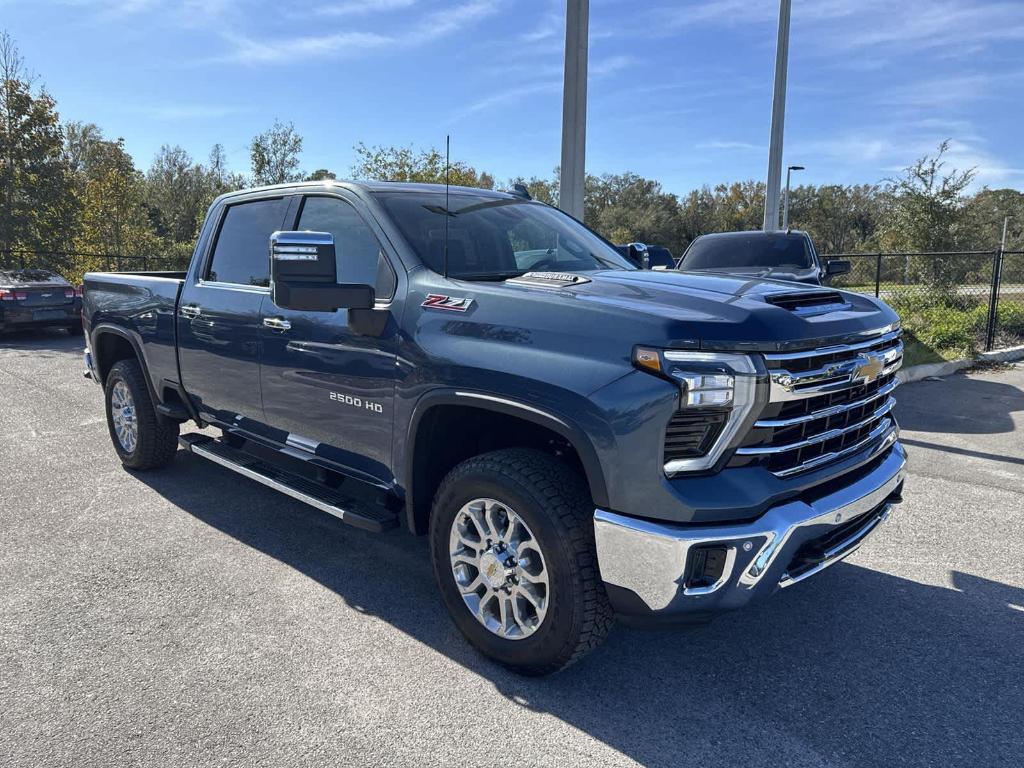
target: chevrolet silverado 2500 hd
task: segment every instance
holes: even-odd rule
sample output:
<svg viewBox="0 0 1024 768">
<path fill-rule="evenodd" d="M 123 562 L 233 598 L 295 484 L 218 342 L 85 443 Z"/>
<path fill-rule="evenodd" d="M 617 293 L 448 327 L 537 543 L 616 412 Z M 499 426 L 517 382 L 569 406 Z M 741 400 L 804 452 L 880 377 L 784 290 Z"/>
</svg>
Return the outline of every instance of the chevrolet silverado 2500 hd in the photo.
<svg viewBox="0 0 1024 768">
<path fill-rule="evenodd" d="M 868 296 L 770 280 L 635 269 L 608 243 L 569 216 L 518 194 L 428 185 L 326 181 L 250 190 L 222 196 L 212 204 L 186 273 L 92 273 L 85 276 L 84 315 L 88 374 L 102 386 L 112 444 L 125 466 L 139 471 L 165 465 L 181 447 L 361 528 L 380 531 L 397 525 L 427 536 L 442 600 L 465 638 L 490 657 L 529 675 L 556 671 L 598 644 L 617 614 L 650 619 L 703 620 L 809 578 L 849 554 L 886 519 L 902 491 L 905 457 L 891 411 L 903 346 L 897 315 L 882 302 Z M 221 437 L 178 430 L 187 421 L 220 429 Z"/>
</svg>

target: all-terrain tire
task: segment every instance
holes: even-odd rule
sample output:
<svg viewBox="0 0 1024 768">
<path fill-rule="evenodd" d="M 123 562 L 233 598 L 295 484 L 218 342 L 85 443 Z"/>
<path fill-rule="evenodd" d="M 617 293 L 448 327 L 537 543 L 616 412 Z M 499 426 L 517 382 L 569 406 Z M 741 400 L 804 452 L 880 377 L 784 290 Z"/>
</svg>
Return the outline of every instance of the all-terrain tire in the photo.
<svg viewBox="0 0 1024 768">
<path fill-rule="evenodd" d="M 137 470 L 146 470 L 161 467 L 171 461 L 177 450 L 179 424 L 163 417 L 156 412 L 141 368 L 136 360 L 125 359 L 115 363 L 107 375 L 104 388 L 106 413 L 109 433 L 115 449 L 124 466 Z M 112 395 L 119 381 L 126 385 L 134 404 L 134 418 L 137 428 L 137 441 L 130 451 L 123 446 L 116 432 L 112 410 Z"/>
<path fill-rule="evenodd" d="M 580 476 L 560 461 L 540 451 L 525 449 L 504 449 L 474 457 L 459 464 L 445 477 L 436 494 L 429 525 L 433 568 L 445 604 L 459 630 L 480 652 L 517 672 L 528 675 L 545 675 L 564 669 L 599 645 L 614 623 L 613 613 L 598 570 L 593 528 L 593 508 L 587 487 Z M 510 508 L 524 520 L 541 547 L 550 582 L 549 603 L 545 616 L 533 634 L 517 639 L 502 638 L 483 625 L 468 608 L 457 585 L 450 558 L 450 538 L 453 521 L 464 505 L 478 498 L 493 499 Z"/>
</svg>

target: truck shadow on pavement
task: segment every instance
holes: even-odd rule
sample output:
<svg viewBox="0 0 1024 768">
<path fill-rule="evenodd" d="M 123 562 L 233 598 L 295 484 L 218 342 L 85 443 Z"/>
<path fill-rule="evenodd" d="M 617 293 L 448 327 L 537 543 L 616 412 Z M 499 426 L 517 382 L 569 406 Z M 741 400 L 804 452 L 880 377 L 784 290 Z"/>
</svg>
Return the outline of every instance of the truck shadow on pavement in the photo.
<svg viewBox="0 0 1024 768">
<path fill-rule="evenodd" d="M 956 374 L 937 381 L 922 380 L 897 389 L 898 404 L 896 412 L 898 422 L 903 430 L 950 434 L 992 434 L 1013 432 L 1015 428 L 1012 413 L 1024 410 L 1024 389 L 990 377 L 984 378 Z"/>
<path fill-rule="evenodd" d="M 233 473 L 182 452 L 166 471 L 137 476 L 173 504 L 204 523 L 287 565 L 331 590 L 355 610 L 371 614 L 479 675 L 516 706 L 552 715 L 644 765 L 698 765 L 1018 765 L 1024 746 L 1021 714 L 1024 710 L 1024 590 L 954 571 L 952 588 L 928 586 L 843 562 L 795 589 L 782 591 L 767 605 L 725 616 L 706 627 L 652 631 L 617 626 L 605 645 L 568 671 L 546 679 L 521 678 L 479 656 L 456 631 L 436 594 L 425 541 L 397 531 L 378 537 L 346 526 L 329 516 L 251 484 L 236 482 Z"/>
</svg>

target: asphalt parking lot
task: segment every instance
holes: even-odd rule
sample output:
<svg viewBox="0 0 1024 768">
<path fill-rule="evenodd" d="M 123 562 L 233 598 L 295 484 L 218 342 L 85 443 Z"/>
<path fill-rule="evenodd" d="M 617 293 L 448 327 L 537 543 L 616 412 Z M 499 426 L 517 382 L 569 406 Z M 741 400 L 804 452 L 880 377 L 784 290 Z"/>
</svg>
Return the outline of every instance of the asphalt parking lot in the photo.
<svg viewBox="0 0 1024 768">
<path fill-rule="evenodd" d="M 886 525 L 851 558 L 758 608 L 727 616 L 704 628 L 645 631 L 618 626 L 604 646 L 575 667 L 551 679 L 522 679 L 479 657 L 459 637 L 435 593 L 425 542 L 397 531 L 381 536 L 364 533 L 184 452 L 164 471 L 136 475 L 122 469 L 109 445 L 99 388 L 81 377 L 80 340 L 54 333 L 0 337 L 0 763 L 6 766 L 393 765 L 922 766 L 1019 766 L 1024 745 L 1024 368 L 964 375 L 902 387 L 898 412 L 912 460 L 905 501 Z"/>
</svg>

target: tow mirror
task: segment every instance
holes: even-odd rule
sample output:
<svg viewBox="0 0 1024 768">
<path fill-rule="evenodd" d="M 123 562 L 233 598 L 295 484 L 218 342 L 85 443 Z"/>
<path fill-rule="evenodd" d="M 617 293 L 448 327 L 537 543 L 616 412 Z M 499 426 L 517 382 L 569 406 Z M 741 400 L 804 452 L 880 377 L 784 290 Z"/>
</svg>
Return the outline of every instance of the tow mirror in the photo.
<svg viewBox="0 0 1024 768">
<path fill-rule="evenodd" d="M 853 266 L 849 260 L 830 260 L 826 262 L 825 273 L 828 276 L 833 276 L 850 273 Z"/>
<path fill-rule="evenodd" d="M 334 236 L 330 233 L 307 231 L 273 232 L 270 238 L 270 267 L 272 300 L 277 307 L 302 311 L 318 311 L 333 312 L 340 308 L 355 309 L 371 309 L 374 305 L 374 288 L 368 285 L 356 284 L 339 284 L 337 278 Z"/>
<path fill-rule="evenodd" d="M 643 243 L 636 242 L 632 242 L 627 245 L 628 253 L 627 257 L 637 266 L 643 269 L 650 269 L 650 260 L 647 246 Z"/>
</svg>

